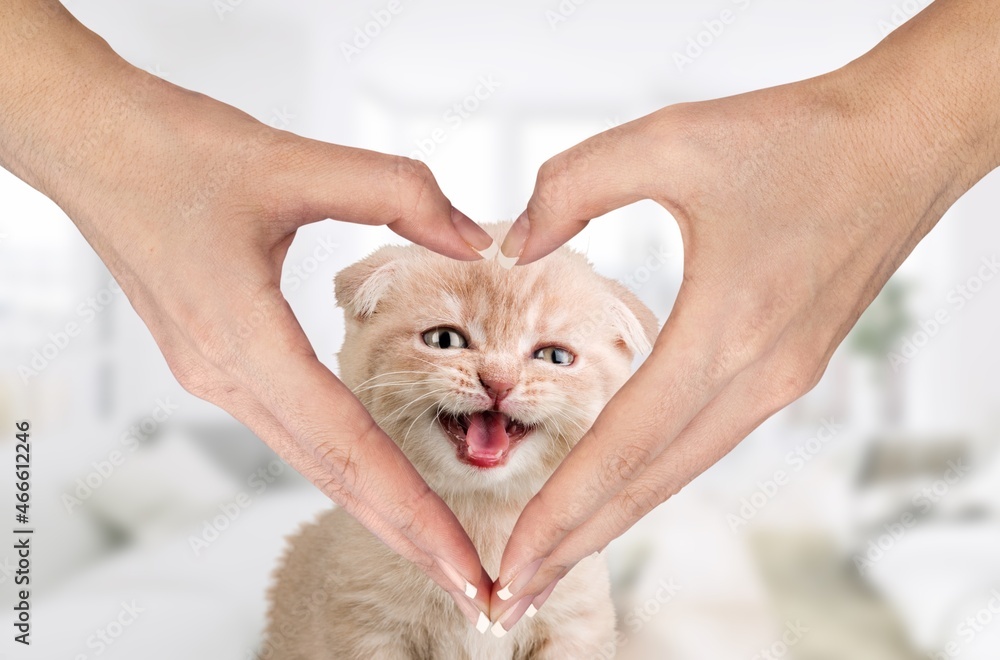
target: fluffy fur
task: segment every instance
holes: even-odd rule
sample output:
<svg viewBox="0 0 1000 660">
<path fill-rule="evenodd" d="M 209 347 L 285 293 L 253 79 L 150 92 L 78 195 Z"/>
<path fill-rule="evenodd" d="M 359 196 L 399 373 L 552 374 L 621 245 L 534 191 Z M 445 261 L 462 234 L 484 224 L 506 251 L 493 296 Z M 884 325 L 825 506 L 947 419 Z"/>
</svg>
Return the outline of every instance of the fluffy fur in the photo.
<svg viewBox="0 0 1000 660">
<path fill-rule="evenodd" d="M 655 316 L 624 287 L 595 273 L 582 255 L 563 248 L 540 262 L 508 271 L 495 262 L 459 263 L 415 246 L 383 248 L 336 276 L 336 297 L 346 316 L 346 338 L 339 356 L 342 377 L 430 485 L 451 506 L 477 548 L 486 570 L 495 577 L 506 542 L 518 515 L 630 373 L 633 356 L 648 349 L 657 327 Z M 502 640 L 476 632 L 445 593 L 412 565 L 397 556 L 342 510 L 333 508 L 293 537 L 272 591 L 267 641 L 260 657 L 284 660 L 548 660 L 592 657 L 613 647 L 615 619 L 604 558 L 596 555 L 582 562 L 562 580 L 536 618 L 523 620 Z M 457 415 L 485 410 L 494 404 L 480 379 L 517 383 L 502 405 L 507 415 L 535 429 L 513 449 L 505 466 L 483 470 L 459 461 L 436 416 L 442 411 Z M 425 345 L 423 331 L 444 326 L 458 328 L 469 340 L 469 348 L 446 350 Z M 537 348 L 554 345 L 571 350 L 576 360 L 567 367 L 532 358 Z M 505 226 L 494 226 L 490 232 L 501 237 Z"/>
</svg>

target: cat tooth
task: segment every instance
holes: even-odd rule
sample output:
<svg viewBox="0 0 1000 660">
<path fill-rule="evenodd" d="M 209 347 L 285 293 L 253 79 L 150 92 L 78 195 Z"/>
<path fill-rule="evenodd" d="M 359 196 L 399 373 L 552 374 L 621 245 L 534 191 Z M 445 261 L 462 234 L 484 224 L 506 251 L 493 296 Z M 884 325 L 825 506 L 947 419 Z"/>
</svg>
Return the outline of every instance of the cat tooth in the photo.
<svg viewBox="0 0 1000 660">
<path fill-rule="evenodd" d="M 494 636 L 498 638 L 502 638 L 506 635 L 508 631 L 504 629 L 500 622 L 496 622 L 491 629 Z"/>
<path fill-rule="evenodd" d="M 476 630 L 481 634 L 485 634 L 485 633 L 490 626 L 490 620 L 484 613 L 480 612 L 478 621 L 476 626 Z"/>
</svg>

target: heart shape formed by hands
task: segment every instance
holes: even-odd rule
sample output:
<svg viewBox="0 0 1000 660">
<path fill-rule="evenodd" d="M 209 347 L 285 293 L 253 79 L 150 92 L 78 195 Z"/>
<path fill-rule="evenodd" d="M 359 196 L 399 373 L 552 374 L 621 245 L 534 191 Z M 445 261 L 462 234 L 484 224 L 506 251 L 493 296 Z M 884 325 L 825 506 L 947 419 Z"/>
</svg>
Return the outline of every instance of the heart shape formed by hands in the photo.
<svg viewBox="0 0 1000 660">
<path fill-rule="evenodd" d="M 272 129 L 227 105 L 171 85 L 127 64 L 61 8 L 16 1 L 0 11 L 0 25 L 43 26 L 47 38 L 27 41 L 1 84 L 0 162 L 61 205 L 106 264 L 149 329 L 179 382 L 191 392 L 224 408 L 378 536 L 459 599 L 471 598 L 495 620 L 519 603 L 515 616 L 541 606 L 560 578 L 582 558 L 594 553 L 724 455 L 761 422 L 815 385 L 838 344 L 902 260 L 959 196 L 999 163 L 995 43 L 969 28 L 1000 30 L 992 3 L 935 3 L 867 57 L 820 78 L 716 101 L 669 107 L 585 141 L 544 164 L 526 211 L 513 226 L 498 257 L 525 265 L 551 253 L 596 217 L 641 199 L 661 203 L 680 224 L 685 247 L 685 281 L 651 355 L 619 393 L 523 512 L 510 538 L 496 583 L 489 577 L 460 523 L 347 388 L 319 362 L 279 289 L 282 262 L 298 227 L 326 218 L 389 227 L 402 236 L 449 257 L 472 260 L 496 250 L 488 236 L 449 203 L 426 166 L 413 160 L 317 142 Z"/>
</svg>

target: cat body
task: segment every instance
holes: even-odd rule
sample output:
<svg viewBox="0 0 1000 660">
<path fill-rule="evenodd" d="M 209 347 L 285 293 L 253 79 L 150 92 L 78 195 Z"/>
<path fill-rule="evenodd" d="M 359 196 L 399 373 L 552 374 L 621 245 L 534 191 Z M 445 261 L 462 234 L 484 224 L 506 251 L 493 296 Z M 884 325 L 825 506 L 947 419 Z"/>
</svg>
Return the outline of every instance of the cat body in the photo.
<svg viewBox="0 0 1000 660">
<path fill-rule="evenodd" d="M 456 262 L 416 246 L 390 246 L 342 271 L 336 279 L 337 301 L 345 309 L 346 336 L 339 358 L 342 378 L 462 523 L 489 574 L 497 576 L 503 550 L 519 514 L 629 375 L 633 356 L 648 350 L 657 325 L 654 315 L 620 284 L 597 275 L 582 256 L 564 247 L 537 263 L 507 271 L 496 261 Z M 589 556 L 564 577 L 534 618 L 524 618 L 503 638 L 477 632 L 448 595 L 409 562 L 398 556 L 341 509 L 332 509 L 292 537 L 272 590 L 267 639 L 259 657 L 265 660 L 557 660 L 613 657 L 616 624 L 604 557 Z M 500 235 L 505 226 L 487 228 Z"/>
</svg>

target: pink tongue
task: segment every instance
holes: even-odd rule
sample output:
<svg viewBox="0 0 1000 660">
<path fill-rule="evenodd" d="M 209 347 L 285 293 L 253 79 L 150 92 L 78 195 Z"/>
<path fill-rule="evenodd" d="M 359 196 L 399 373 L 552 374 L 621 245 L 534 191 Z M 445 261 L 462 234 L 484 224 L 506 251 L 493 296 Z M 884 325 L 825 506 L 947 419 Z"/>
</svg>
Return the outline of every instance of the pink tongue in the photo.
<svg viewBox="0 0 1000 660">
<path fill-rule="evenodd" d="M 469 429 L 466 435 L 469 456 L 474 458 L 487 459 L 496 458 L 509 448 L 509 438 L 506 431 L 507 417 L 501 413 L 486 412 L 470 415 Z"/>
</svg>

